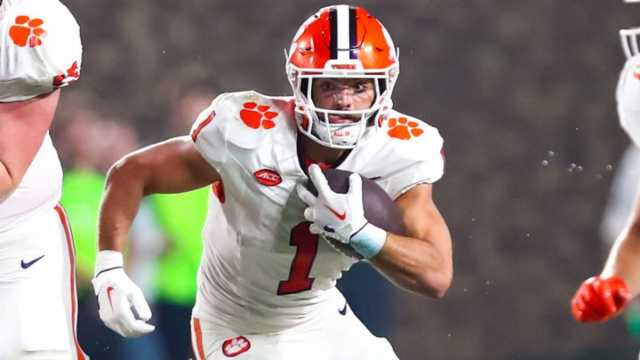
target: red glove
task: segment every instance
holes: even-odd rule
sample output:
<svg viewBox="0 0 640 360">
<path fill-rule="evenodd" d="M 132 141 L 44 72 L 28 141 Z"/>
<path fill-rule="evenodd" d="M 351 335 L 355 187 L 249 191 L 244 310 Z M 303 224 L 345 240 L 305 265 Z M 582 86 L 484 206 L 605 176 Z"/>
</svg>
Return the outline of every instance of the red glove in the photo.
<svg viewBox="0 0 640 360">
<path fill-rule="evenodd" d="M 603 278 L 598 276 L 590 278 L 583 282 L 571 301 L 572 313 L 577 320 L 583 322 L 603 322 L 619 314 L 631 299 L 632 295 L 629 290 L 625 282 L 619 277 L 615 276 L 607 278 Z"/>
</svg>

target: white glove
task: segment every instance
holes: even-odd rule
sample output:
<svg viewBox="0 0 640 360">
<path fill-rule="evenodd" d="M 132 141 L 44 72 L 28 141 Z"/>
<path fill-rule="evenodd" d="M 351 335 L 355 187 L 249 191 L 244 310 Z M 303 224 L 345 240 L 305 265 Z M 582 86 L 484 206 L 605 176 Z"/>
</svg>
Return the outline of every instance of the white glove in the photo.
<svg viewBox="0 0 640 360">
<path fill-rule="evenodd" d="M 146 323 L 152 316 L 151 311 L 140 288 L 127 276 L 123 269 L 123 254 L 117 251 L 103 250 L 98 253 L 94 278 L 92 281 L 99 305 L 99 314 L 101 319 L 107 327 L 127 338 L 133 338 L 151 332 L 155 329 L 153 325 Z M 137 313 L 137 319 L 133 311 Z"/>
<path fill-rule="evenodd" d="M 296 190 L 301 199 L 309 206 L 304 212 L 305 218 L 312 223 L 309 229 L 312 233 L 335 239 L 345 244 L 349 244 L 365 258 L 369 258 L 377 254 L 386 242 L 387 232 L 369 223 L 364 214 L 362 191 L 362 179 L 359 174 L 354 173 L 349 176 L 349 189 L 347 194 L 338 194 L 331 190 L 326 179 L 319 166 L 314 164 L 309 167 L 309 176 L 318 191 L 317 197 L 303 186 L 299 185 Z"/>
</svg>

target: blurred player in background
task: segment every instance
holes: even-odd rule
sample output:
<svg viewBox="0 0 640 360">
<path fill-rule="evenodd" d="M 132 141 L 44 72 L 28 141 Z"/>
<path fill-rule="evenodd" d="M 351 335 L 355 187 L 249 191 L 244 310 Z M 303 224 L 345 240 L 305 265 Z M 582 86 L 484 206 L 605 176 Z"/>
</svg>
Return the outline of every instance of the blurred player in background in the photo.
<svg viewBox="0 0 640 360">
<path fill-rule="evenodd" d="M 198 294 L 192 320 L 192 340 L 197 359 L 383 359 L 397 359 L 387 339 L 374 337 L 351 312 L 335 281 L 358 260 L 335 249 L 325 238 L 348 244 L 395 284 L 409 291 L 434 298 L 442 297 L 450 286 L 452 275 L 452 252 L 449 231 L 432 198 L 432 184 L 443 175 L 442 139 L 435 128 L 392 109 L 391 95 L 399 71 L 395 46 L 385 28 L 363 9 L 341 5 L 323 8 L 303 24 L 296 35 L 287 58 L 287 72 L 295 97 L 270 97 L 252 91 L 222 94 L 198 117 L 190 136 L 174 138 L 130 154 L 110 169 L 102 204 L 99 227 L 99 249 L 94 284 L 103 321 L 115 331 L 130 338 L 155 330 L 147 321 L 152 316 L 141 291 L 124 272 L 122 256 L 129 228 L 144 195 L 183 192 L 213 184 L 213 192 L 221 205 L 224 217 L 211 208 L 202 234 L 205 247 L 198 276 Z M 406 236 L 389 233 L 367 222 L 363 214 L 362 182 L 360 175 L 374 179 L 394 200 L 402 215 Z M 336 194 L 329 189 L 321 167 L 352 171 L 348 194 Z M 319 190 L 317 198 L 302 186 L 310 178 Z"/>
<path fill-rule="evenodd" d="M 598 322 L 605 321 L 619 314 L 626 307 L 630 300 L 640 294 L 640 194 L 637 190 L 636 199 L 630 216 L 624 228 L 618 236 L 611 250 L 607 261 L 600 275 L 588 279 L 582 283 L 571 302 L 572 312 L 576 319 L 583 322 Z M 621 30 L 621 35 L 623 46 L 627 59 L 619 78 L 616 95 L 619 118 L 622 126 L 627 132 L 636 146 L 640 146 L 640 52 L 638 48 L 638 36 L 640 32 L 640 28 L 634 29 Z"/>
<path fill-rule="evenodd" d="M 76 297 L 73 241 L 64 210 L 58 203 L 61 197 L 62 173 L 59 159 L 48 132 L 59 100 L 60 88 L 76 81 L 79 77 L 82 49 L 78 24 L 65 6 L 56 0 L 0 0 L 0 300 L 0 359 L 86 359 L 78 344 L 76 336 Z"/>
</svg>

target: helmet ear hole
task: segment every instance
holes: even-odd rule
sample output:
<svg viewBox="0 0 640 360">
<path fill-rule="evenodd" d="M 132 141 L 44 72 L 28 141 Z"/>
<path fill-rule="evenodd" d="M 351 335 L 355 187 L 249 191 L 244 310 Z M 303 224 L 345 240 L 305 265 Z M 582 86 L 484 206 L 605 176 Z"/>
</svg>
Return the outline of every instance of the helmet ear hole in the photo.
<svg viewBox="0 0 640 360">
<path fill-rule="evenodd" d="M 307 97 L 308 92 L 310 84 L 309 83 L 309 79 L 307 78 L 302 78 L 300 82 L 300 93 L 306 97 Z M 308 98 L 308 100 L 313 100 L 309 98 Z"/>
<path fill-rule="evenodd" d="M 380 90 L 380 94 L 384 94 L 384 93 L 387 89 L 387 83 L 386 79 L 380 78 L 378 80 L 377 78 L 379 88 Z"/>
</svg>

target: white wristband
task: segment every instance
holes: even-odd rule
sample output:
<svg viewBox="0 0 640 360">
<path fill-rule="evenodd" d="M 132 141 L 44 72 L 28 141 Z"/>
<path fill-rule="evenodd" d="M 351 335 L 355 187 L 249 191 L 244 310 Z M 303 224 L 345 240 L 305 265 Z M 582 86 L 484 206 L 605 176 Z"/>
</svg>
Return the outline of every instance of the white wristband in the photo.
<svg viewBox="0 0 640 360">
<path fill-rule="evenodd" d="M 123 268 L 123 253 L 118 251 L 110 250 L 103 250 L 98 252 L 96 260 L 95 272 L 94 277 L 97 277 L 100 273 L 117 268 Z"/>
<path fill-rule="evenodd" d="M 385 243 L 387 238 L 387 232 L 384 230 L 368 222 L 364 227 L 352 236 L 350 240 L 351 246 L 366 259 L 368 259 L 376 255 L 381 250 Z"/>
</svg>

